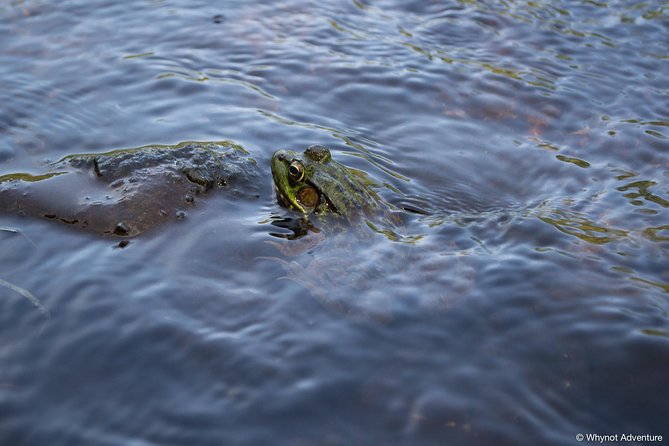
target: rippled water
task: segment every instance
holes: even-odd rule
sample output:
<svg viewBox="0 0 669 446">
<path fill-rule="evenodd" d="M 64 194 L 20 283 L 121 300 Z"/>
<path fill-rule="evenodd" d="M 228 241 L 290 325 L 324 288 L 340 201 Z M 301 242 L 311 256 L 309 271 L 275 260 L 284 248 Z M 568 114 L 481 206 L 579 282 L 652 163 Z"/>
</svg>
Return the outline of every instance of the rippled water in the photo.
<svg viewBox="0 0 669 446">
<path fill-rule="evenodd" d="M 4 213 L 0 219 L 0 443 L 13 445 L 430 444 L 574 444 L 577 433 L 668 435 L 669 386 L 669 2 L 600 1 L 371 1 L 187 2 L 179 0 L 121 1 L 0 1 L 0 174 L 42 171 L 44 164 L 68 154 L 187 141 L 229 140 L 247 149 L 265 172 L 259 200 L 232 199 L 224 194 L 203 199 L 184 219 L 118 245 L 118 240 L 84 233 L 61 224 Z M 293 241 L 277 238 L 276 218 L 295 216 L 275 203 L 269 170 L 270 155 L 278 148 L 302 149 L 313 142 L 328 145 L 336 159 L 370 174 L 389 204 L 421 212 L 403 213 L 390 238 L 363 227 L 314 234 Z"/>
</svg>

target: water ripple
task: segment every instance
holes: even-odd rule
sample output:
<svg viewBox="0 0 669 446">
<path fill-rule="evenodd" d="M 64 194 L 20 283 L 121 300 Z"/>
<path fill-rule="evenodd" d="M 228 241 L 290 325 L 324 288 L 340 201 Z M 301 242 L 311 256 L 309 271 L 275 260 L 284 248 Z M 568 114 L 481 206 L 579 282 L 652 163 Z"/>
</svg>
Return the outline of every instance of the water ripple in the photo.
<svg viewBox="0 0 669 446">
<path fill-rule="evenodd" d="M 0 441 L 4 444 L 409 444 L 573 444 L 576 432 L 666 432 L 669 313 L 669 207 L 667 2 L 534 0 L 428 2 L 419 0 L 317 2 L 310 0 L 253 1 L 157 0 L 131 3 L 77 0 L 68 2 L 13 1 L 0 4 L 0 102 L 0 175 L 17 180 L 41 173 L 45 162 L 69 155 L 190 140 L 232 140 L 246 148 L 266 172 L 273 150 L 325 144 L 339 161 L 368 174 L 390 206 L 379 222 L 338 231 L 326 226 L 302 238 L 277 242 L 271 222 L 300 218 L 275 203 L 270 177 L 259 178 L 260 200 L 212 200 L 176 223 L 120 247 L 117 240 L 90 237 L 63 226 L 12 214 L 0 216 L 0 277 L 36 298 L 52 314 L 42 336 L 34 336 L 42 314 L 29 308 L 28 295 L 4 286 L 0 326 L 7 341 L 1 346 Z"/>
</svg>

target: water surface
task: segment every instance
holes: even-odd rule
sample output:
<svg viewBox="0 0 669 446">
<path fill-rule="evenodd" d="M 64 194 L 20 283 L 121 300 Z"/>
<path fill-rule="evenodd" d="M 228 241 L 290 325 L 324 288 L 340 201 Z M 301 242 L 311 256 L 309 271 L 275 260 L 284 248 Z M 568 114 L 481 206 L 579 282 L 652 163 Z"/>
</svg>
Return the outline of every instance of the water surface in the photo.
<svg viewBox="0 0 669 446">
<path fill-rule="evenodd" d="M 0 216 L 0 443 L 16 445 L 425 444 L 574 444 L 576 433 L 664 435 L 667 439 L 669 348 L 669 22 L 667 2 L 517 1 L 217 1 L 23 1 L 0 2 L 0 174 L 43 171 L 45 163 L 70 154 L 191 141 L 230 141 L 248 150 L 265 172 L 257 201 L 217 194 L 198 201 L 183 221 L 167 224 L 118 248 L 118 239 L 95 236 L 58 223 L 6 213 Z M 390 238 L 365 226 L 292 240 L 275 238 L 277 218 L 296 216 L 275 203 L 269 170 L 270 155 L 278 148 L 301 150 L 314 142 L 329 146 L 336 160 L 369 173 L 383 198 L 403 212 Z"/>
</svg>

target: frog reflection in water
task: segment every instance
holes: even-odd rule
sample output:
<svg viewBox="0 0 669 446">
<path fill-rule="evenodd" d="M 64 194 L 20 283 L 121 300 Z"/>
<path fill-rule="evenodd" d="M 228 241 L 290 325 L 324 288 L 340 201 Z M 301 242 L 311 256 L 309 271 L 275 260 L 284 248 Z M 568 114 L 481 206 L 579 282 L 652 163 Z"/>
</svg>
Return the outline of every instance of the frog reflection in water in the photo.
<svg viewBox="0 0 669 446">
<path fill-rule="evenodd" d="M 300 284 L 327 310 L 336 314 L 387 321 L 390 317 L 389 302 L 366 288 L 379 272 L 376 267 L 369 268 L 359 256 L 366 257 L 364 246 L 375 241 L 365 229 L 373 226 L 372 220 L 388 219 L 393 216 L 391 210 L 373 189 L 374 184 L 365 173 L 345 166 L 333 160 L 329 149 L 319 145 L 309 146 L 303 153 L 281 149 L 274 153 L 271 162 L 272 173 L 277 199 L 280 204 L 301 214 L 301 218 L 284 220 L 273 224 L 295 231 L 293 236 L 273 234 L 281 238 L 294 239 L 303 236 L 300 242 L 271 242 L 283 255 L 279 257 L 265 257 L 264 259 L 279 263 L 287 273 L 283 278 Z M 353 295 L 365 295 L 371 299 L 349 299 Z M 327 237 L 319 230 L 324 229 Z M 355 224 L 363 221 L 366 225 Z"/>
<path fill-rule="evenodd" d="M 294 237 L 283 236 L 288 239 L 302 237 L 299 241 L 271 242 L 283 255 L 263 258 L 280 264 L 286 273 L 282 278 L 297 283 L 326 310 L 335 315 L 354 319 L 386 323 L 393 321 L 396 309 L 405 304 L 395 300 L 392 293 L 385 292 L 389 277 L 408 274 L 416 287 L 423 281 L 429 284 L 444 270 L 454 270 L 458 279 L 444 283 L 419 298 L 421 306 L 449 308 L 459 305 L 469 293 L 475 278 L 475 271 L 466 256 L 438 256 L 438 267 L 433 267 L 432 253 L 417 248 L 414 244 L 421 240 L 421 235 L 402 234 L 413 215 L 427 215 L 426 211 L 416 207 L 407 208 L 392 206 L 376 193 L 376 184 L 363 172 L 345 166 L 333 160 L 330 151 L 325 147 L 316 145 L 308 148 L 302 153 L 285 150 L 276 151 L 271 160 L 272 173 L 277 199 L 281 205 L 302 214 L 297 221 L 308 226 Z M 309 224 L 312 220 L 323 232 Z M 416 295 L 409 302 L 416 304 Z M 401 242 L 391 244 L 386 241 Z"/>
</svg>

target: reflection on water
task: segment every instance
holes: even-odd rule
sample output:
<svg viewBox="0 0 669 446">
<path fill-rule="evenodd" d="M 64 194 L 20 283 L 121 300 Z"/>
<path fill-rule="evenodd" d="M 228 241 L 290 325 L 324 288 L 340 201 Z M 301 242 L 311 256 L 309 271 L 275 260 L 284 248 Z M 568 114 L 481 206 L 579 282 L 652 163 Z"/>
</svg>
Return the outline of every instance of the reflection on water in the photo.
<svg viewBox="0 0 669 446">
<path fill-rule="evenodd" d="M 629 192 L 623 195 L 630 200 L 630 204 L 637 206 L 644 205 L 643 201 L 637 198 L 642 198 L 646 200 L 657 204 L 665 208 L 669 207 L 669 201 L 659 196 L 654 194 L 649 191 L 650 188 L 657 185 L 657 182 L 653 181 L 634 181 L 634 182 L 618 187 L 617 190 L 621 192 L 625 192 L 636 189 L 638 192 Z"/>
<path fill-rule="evenodd" d="M 576 433 L 642 433 L 669 436 L 666 425 L 669 357 L 669 186 L 667 26 L 669 9 L 665 2 L 543 1 L 339 1 L 140 1 L 116 3 L 77 0 L 69 2 L 14 1 L 0 4 L 0 163 L 0 182 L 38 180 L 45 164 L 75 153 L 97 154 L 116 148 L 223 140 L 249 151 L 260 172 L 239 190 L 238 200 L 215 194 L 174 221 L 133 239 L 120 250 L 118 237 L 93 235 L 12 212 L 0 216 L 0 441 L 12 445 L 59 444 L 480 444 L 573 444 Z M 336 160 L 368 174 L 388 207 L 384 212 L 353 225 L 331 225 L 321 217 L 304 218 L 276 205 L 268 167 L 276 149 L 300 150 L 314 143 L 330 147 Z M 168 199 L 173 188 L 157 188 Z"/>
<path fill-rule="evenodd" d="M 576 213 L 571 213 L 560 210 L 555 210 L 552 218 L 547 216 L 540 217 L 542 221 L 552 225 L 561 232 L 577 237 L 586 242 L 596 244 L 604 244 L 621 239 L 627 236 L 628 232 L 620 229 L 610 228 L 592 221 Z"/>
<path fill-rule="evenodd" d="M 669 225 L 662 225 L 662 226 L 646 228 L 643 233 L 652 240 L 658 242 L 665 241 L 669 241 L 669 234 L 663 231 L 669 231 Z"/>
</svg>

